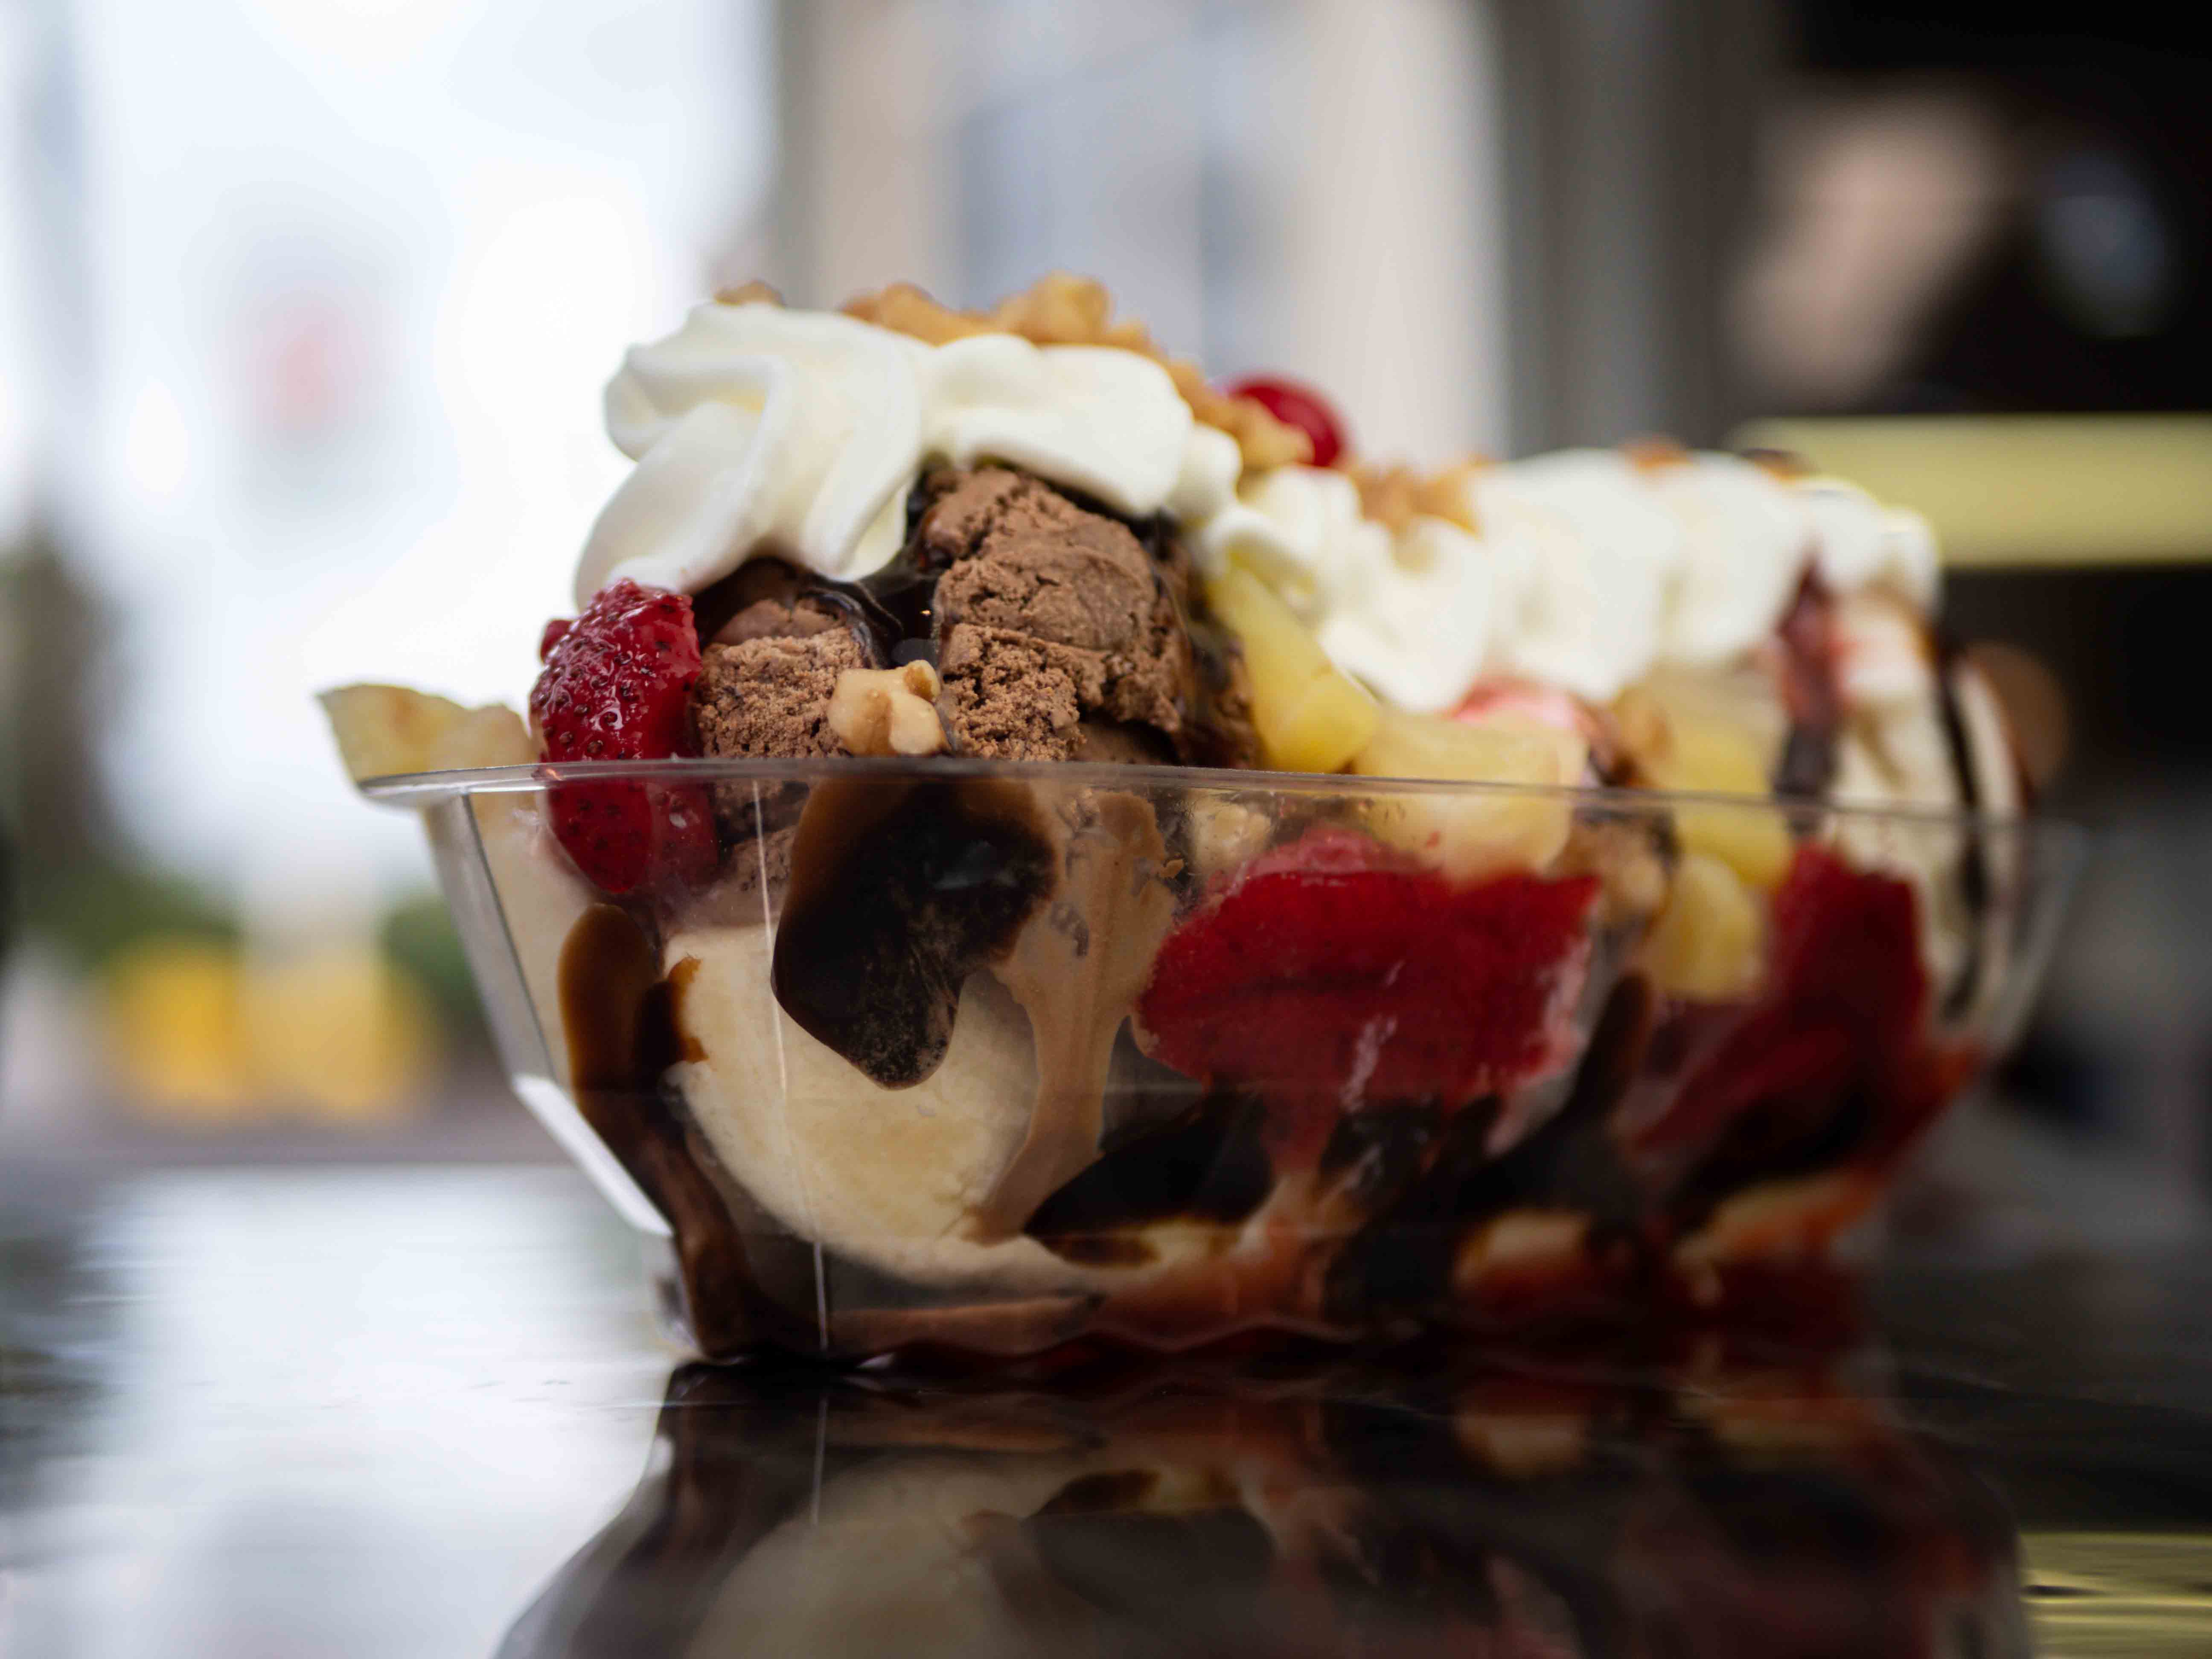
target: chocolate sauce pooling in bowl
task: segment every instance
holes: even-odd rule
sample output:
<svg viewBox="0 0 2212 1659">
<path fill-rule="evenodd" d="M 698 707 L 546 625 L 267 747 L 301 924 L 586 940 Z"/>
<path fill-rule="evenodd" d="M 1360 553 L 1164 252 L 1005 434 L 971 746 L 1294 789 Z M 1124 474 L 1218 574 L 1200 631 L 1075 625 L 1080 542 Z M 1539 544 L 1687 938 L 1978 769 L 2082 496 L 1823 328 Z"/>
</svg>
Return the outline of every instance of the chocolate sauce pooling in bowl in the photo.
<svg viewBox="0 0 2212 1659">
<path fill-rule="evenodd" d="M 771 982 L 779 1004 L 805 1030 L 885 1089 L 911 1086 L 934 1073 L 949 1047 L 961 988 L 969 975 L 1007 954 L 1024 925 L 1054 888 L 1054 848 L 1026 787 L 997 781 L 853 778 L 817 783 L 810 795 L 793 845 L 790 882 L 775 945 Z"/>
<path fill-rule="evenodd" d="M 729 1206 L 662 1092 L 662 1074 L 685 1054 L 671 1014 L 675 983 L 660 976 L 659 952 L 641 926 L 620 906 L 599 903 L 577 918 L 562 947 L 557 969 L 561 1018 L 567 1042 L 577 1109 L 671 1224 L 693 1334 L 703 1353 L 732 1355 L 770 1334 L 781 1318 L 757 1285 Z"/>
</svg>

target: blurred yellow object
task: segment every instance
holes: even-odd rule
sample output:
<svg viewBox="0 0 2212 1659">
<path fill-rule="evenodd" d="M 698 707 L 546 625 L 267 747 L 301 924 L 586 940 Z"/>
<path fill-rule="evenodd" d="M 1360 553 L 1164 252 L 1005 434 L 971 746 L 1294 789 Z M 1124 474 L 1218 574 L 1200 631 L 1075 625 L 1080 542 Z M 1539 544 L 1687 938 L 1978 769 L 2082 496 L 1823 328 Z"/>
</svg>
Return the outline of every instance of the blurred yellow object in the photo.
<svg viewBox="0 0 2212 1659">
<path fill-rule="evenodd" d="M 407 978 L 368 947 L 333 947 L 276 963 L 245 963 L 232 947 L 174 938 L 145 940 L 115 960 L 106 974 L 107 1052 L 137 1109 L 152 1120 L 208 1128 L 297 1113 L 346 1126 L 395 1121 L 410 1110 L 437 1056 L 437 1026 L 426 998 Z"/>
<path fill-rule="evenodd" d="M 2021 1540 L 2027 1608 L 2040 1654 L 2128 1656 L 2128 1659 L 2197 1659 L 2212 1650 L 2212 1592 L 2207 1592 L 2206 1564 L 2212 1559 L 2212 1534 L 2179 1524 L 2171 1528 L 2120 1532 L 2026 1533 Z"/>
<path fill-rule="evenodd" d="M 1887 501 L 1910 505 L 1931 521 L 1947 563 L 1954 566 L 2088 565 L 2212 560 L 2212 415 L 1951 416 L 1781 420 L 1756 422 L 1733 435 L 1737 447 L 1784 450 L 1802 457 L 1817 471 L 1848 479 Z"/>
<path fill-rule="evenodd" d="M 255 1081 L 268 1096 L 303 1104 L 317 1115 L 344 1123 L 373 1124 L 403 1118 L 413 1104 L 436 1050 L 435 1018 L 421 993 L 380 957 L 365 948 L 338 948 L 313 952 L 278 964 L 256 964 L 247 972 L 243 1005 L 246 1050 Z"/>
<path fill-rule="evenodd" d="M 150 939 L 129 948 L 112 963 L 106 975 L 106 1054 L 136 1104 L 149 1116 L 185 1124 L 220 1125 L 248 1115 L 257 1091 L 246 1062 L 240 1004 L 240 981 L 234 951 L 220 945 L 172 938 Z"/>
</svg>

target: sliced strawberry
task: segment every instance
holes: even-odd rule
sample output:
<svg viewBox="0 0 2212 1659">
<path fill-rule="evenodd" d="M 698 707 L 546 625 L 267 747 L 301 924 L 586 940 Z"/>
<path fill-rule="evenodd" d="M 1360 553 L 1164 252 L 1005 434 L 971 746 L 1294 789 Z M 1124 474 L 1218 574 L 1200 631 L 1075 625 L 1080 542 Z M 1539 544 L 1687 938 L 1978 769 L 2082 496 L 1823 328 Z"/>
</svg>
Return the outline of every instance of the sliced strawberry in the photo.
<svg viewBox="0 0 2212 1659">
<path fill-rule="evenodd" d="M 572 625 L 548 625 L 544 642 L 544 666 L 532 692 L 529 707 L 544 741 L 543 758 L 550 763 L 663 758 L 695 753 L 686 711 L 690 690 L 702 669 L 690 598 L 621 579 L 604 587 Z M 718 858 L 708 796 L 701 785 L 657 783 L 576 783 L 556 787 L 550 800 L 552 829 L 580 871 L 607 893 L 627 893 L 667 879 L 692 884 L 711 877 Z"/>
<path fill-rule="evenodd" d="M 1915 896 L 1909 884 L 1895 877 L 1853 870 L 1828 851 L 1809 843 L 1801 847 L 1773 902 L 1769 989 L 1745 1018 L 1686 1079 L 1672 1109 L 1638 1138 L 1646 1148 L 1706 1144 L 1754 1116 L 1814 1133 L 1851 1098 L 1894 1101 L 1923 1092 L 1916 1079 L 1926 1054 L 1927 975 L 1920 957 Z"/>
<path fill-rule="evenodd" d="M 1344 1109 L 1384 1100 L 1436 1100 L 1450 1108 L 1557 1067 L 1571 1051 L 1566 1022 L 1588 965 L 1587 917 L 1597 884 L 1592 877 L 1552 880 L 1517 874 L 1459 888 L 1362 836 L 1326 828 L 1263 857 L 1176 929 L 1161 949 L 1137 1012 L 1140 1042 L 1155 1058 L 1212 1085 L 1231 1084 Z"/>
</svg>

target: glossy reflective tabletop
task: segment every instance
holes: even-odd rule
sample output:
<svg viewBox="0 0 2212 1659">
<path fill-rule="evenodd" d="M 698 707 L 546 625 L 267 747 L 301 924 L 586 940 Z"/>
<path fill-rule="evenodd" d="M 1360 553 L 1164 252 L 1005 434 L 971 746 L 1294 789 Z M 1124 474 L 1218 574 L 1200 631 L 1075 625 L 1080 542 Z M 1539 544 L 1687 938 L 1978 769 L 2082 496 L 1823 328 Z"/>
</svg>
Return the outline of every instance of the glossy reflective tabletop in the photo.
<svg viewBox="0 0 2212 1659">
<path fill-rule="evenodd" d="M 1879 1282 L 1864 1325 L 1828 1334 L 1518 1357 L 1408 1354 L 1390 1380 L 1353 1356 L 1283 1355 L 1161 1367 L 1091 1354 L 1010 1381 L 875 1371 L 852 1376 L 682 1368 L 655 1332 L 632 1239 L 566 1171 L 482 1169 L 15 1174 L 6 1212 L 0 1651 L 10 1656 L 870 1655 L 1940 1655 L 2212 1654 L 2212 1269 L 2195 1253 L 2088 1254 L 2002 1266 L 1905 1262 Z"/>
</svg>

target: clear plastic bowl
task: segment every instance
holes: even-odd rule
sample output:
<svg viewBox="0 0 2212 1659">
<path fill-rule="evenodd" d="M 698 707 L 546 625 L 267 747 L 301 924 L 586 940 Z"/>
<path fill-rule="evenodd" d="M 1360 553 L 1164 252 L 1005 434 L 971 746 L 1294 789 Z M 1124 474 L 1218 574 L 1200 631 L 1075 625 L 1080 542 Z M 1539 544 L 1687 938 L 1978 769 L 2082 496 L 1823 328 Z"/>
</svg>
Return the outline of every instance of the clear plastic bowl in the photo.
<svg viewBox="0 0 2212 1659">
<path fill-rule="evenodd" d="M 1098 765 L 936 761 L 617 763 L 443 773 L 371 781 L 374 799 L 421 809 L 500 1050 L 519 1094 L 637 1229 L 667 1242 L 666 1307 L 697 1352 L 717 1360 L 773 1350 L 850 1360 L 921 1346 L 1011 1355 L 1091 1337 L 1176 1349 L 1263 1328 L 1345 1340 L 1598 1322 L 1731 1317 L 1847 1254 L 1912 1144 L 2015 1030 L 2081 848 L 2064 825 L 1719 798 Z M 571 809 L 663 825 L 711 811 L 720 851 L 716 873 L 611 896 L 586 882 L 547 826 Z"/>
</svg>

